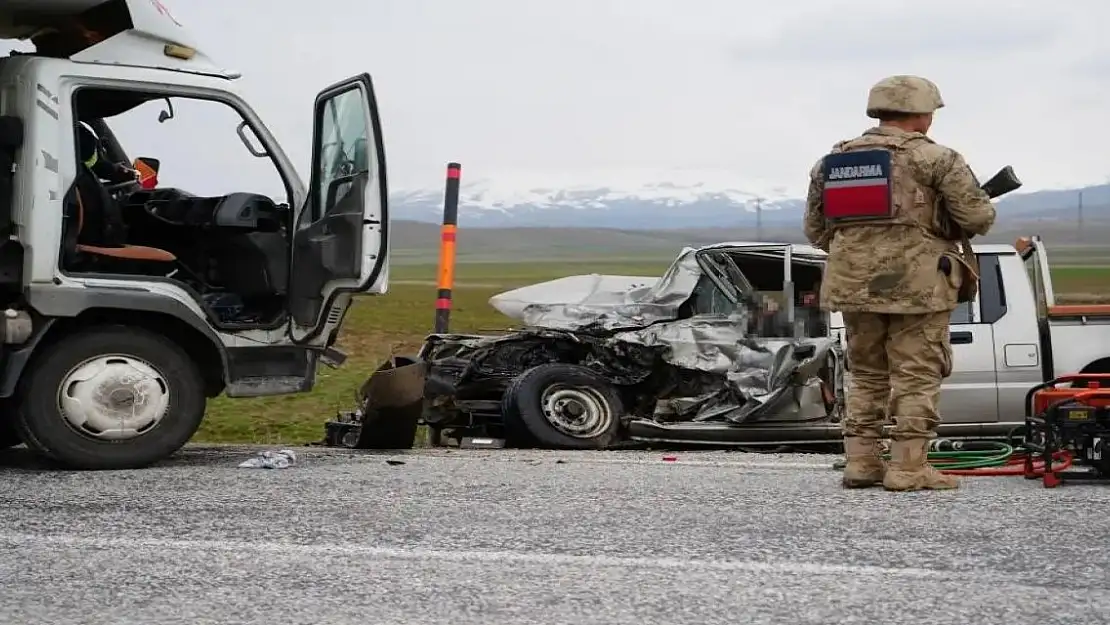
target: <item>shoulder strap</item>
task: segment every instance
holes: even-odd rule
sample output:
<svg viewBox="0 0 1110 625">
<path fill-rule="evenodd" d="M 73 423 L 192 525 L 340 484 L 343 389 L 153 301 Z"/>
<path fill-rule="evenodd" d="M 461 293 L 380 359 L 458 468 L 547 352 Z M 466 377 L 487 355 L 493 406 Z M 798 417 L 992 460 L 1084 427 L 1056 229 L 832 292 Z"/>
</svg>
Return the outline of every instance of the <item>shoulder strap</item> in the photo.
<svg viewBox="0 0 1110 625">
<path fill-rule="evenodd" d="M 957 293 L 957 303 L 972 302 L 978 291 L 978 284 L 980 276 L 980 268 L 977 257 L 973 249 L 969 238 L 961 229 L 960 240 L 960 253 L 947 253 L 948 256 L 963 266 L 966 270 Z"/>
</svg>

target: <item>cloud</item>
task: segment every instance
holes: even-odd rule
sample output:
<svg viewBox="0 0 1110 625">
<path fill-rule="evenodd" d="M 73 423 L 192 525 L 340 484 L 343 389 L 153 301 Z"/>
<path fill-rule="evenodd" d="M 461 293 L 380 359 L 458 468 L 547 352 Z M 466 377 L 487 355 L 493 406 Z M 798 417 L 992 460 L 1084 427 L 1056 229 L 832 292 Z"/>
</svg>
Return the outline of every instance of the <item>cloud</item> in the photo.
<svg viewBox="0 0 1110 625">
<path fill-rule="evenodd" d="M 938 61 L 1012 52 L 1048 45 L 1058 40 L 1067 30 L 1058 15 L 1047 18 L 1042 11 L 1032 11 L 1028 5 L 1006 11 L 998 8 L 999 3 L 949 2 L 922 3 L 909 6 L 890 3 L 886 4 L 843 2 L 797 17 L 762 37 L 748 39 L 735 46 L 735 53 L 741 60 L 760 62 L 788 62 L 823 65 L 828 63 L 909 60 L 925 57 Z"/>
<path fill-rule="evenodd" d="M 469 178 L 497 178 L 521 171 L 558 181 L 582 171 L 593 181 L 624 170 L 734 171 L 739 186 L 750 180 L 803 192 L 807 169 L 833 142 L 860 133 L 870 122 L 863 112 L 868 87 L 885 74 L 917 73 L 937 81 L 948 104 L 935 124 L 935 138 L 962 151 L 983 175 L 1012 163 L 1030 189 L 1104 180 L 1110 167 L 1099 132 L 1110 93 L 1104 26 L 1110 19 L 1110 4 L 1093 0 L 1048 3 L 1025 0 L 934 0 L 925 4 L 847 0 L 795 0 L 773 3 L 744 0 L 566 0 L 557 3 L 514 0 L 327 0 L 297 4 L 242 0 L 193 0 L 172 4 L 174 14 L 194 32 L 219 62 L 243 72 L 239 86 L 307 176 L 313 98 L 319 89 L 364 70 L 373 76 L 381 105 L 392 187 L 440 189 L 445 162 L 458 160 Z M 226 145 L 221 131 L 197 116 L 179 115 L 180 133 L 201 145 Z M 187 170 L 174 161 L 192 156 L 198 148 L 164 143 L 159 147 L 166 171 Z M 237 170 L 234 154 L 219 155 L 216 176 Z"/>
</svg>

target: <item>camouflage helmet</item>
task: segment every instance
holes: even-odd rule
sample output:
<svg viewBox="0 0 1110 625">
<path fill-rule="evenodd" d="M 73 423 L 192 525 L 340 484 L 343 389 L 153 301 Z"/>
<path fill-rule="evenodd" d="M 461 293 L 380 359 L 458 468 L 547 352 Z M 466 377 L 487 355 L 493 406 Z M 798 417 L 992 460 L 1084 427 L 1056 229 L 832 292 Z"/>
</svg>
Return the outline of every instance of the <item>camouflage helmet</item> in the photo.
<svg viewBox="0 0 1110 625">
<path fill-rule="evenodd" d="M 921 77 L 908 75 L 897 75 L 883 78 L 870 89 L 867 105 L 867 116 L 877 119 L 879 112 L 891 112 L 913 114 L 927 114 L 945 106 L 938 88 L 932 81 Z"/>
</svg>

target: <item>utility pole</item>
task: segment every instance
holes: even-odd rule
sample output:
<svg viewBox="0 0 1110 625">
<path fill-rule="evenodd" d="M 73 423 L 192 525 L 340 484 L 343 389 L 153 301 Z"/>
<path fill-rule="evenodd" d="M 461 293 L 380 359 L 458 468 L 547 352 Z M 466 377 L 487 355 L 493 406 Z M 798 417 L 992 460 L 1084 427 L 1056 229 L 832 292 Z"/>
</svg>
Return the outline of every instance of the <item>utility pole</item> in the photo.
<svg viewBox="0 0 1110 625">
<path fill-rule="evenodd" d="M 1081 189 L 1078 193 L 1077 222 L 1077 242 L 1082 244 L 1083 240 L 1083 192 Z"/>
<path fill-rule="evenodd" d="M 757 230 L 756 237 L 756 241 L 763 242 L 762 229 L 762 197 L 756 197 L 756 215 L 757 219 L 756 230 Z"/>
</svg>

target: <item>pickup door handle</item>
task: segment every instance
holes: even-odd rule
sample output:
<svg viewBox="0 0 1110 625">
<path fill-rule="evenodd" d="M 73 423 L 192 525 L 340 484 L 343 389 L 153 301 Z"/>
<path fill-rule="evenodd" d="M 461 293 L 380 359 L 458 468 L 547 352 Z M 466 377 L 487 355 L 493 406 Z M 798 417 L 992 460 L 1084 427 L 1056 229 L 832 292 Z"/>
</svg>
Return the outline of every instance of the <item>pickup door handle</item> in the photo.
<svg viewBox="0 0 1110 625">
<path fill-rule="evenodd" d="M 950 344 L 969 344 L 973 342 L 973 333 L 970 331 L 957 331 L 953 332 L 950 332 Z"/>
</svg>

